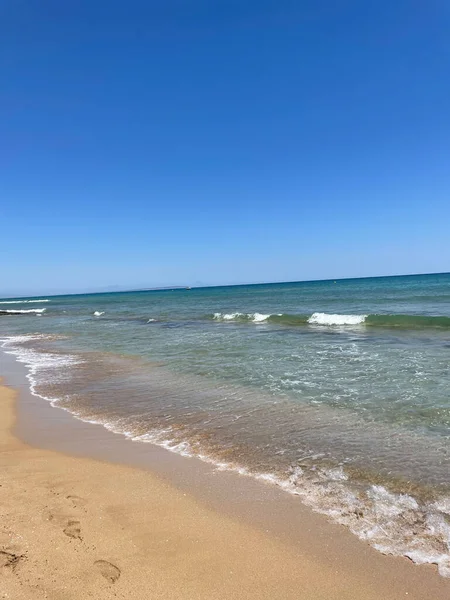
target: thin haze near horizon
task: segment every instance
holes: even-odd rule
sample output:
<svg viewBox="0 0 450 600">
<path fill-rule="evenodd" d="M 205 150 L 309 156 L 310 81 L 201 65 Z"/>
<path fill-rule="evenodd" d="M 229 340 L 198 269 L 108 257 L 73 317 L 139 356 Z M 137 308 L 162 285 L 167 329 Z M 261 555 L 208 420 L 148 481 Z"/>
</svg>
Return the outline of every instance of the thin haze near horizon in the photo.
<svg viewBox="0 0 450 600">
<path fill-rule="evenodd" d="M 46 294 L 179 285 L 210 285 L 270 281 L 288 281 L 448 271 L 450 263 L 449 225 L 450 219 L 450 45 L 449 41 L 450 9 L 444 0 L 379 2 L 285 1 L 135 1 L 7 1 L 0 8 L 0 129 L 2 256 L 0 296 Z"/>
</svg>

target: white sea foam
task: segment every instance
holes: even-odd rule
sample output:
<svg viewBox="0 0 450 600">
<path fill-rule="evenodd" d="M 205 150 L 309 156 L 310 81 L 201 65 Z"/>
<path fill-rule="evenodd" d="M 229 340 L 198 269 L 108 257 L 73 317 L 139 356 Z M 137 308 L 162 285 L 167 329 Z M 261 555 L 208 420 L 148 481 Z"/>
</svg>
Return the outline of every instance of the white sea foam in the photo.
<svg viewBox="0 0 450 600">
<path fill-rule="evenodd" d="M 219 312 L 215 312 L 217 313 L 214 313 L 214 319 L 217 320 L 222 320 L 226 321 L 230 320 L 234 320 L 240 317 L 244 317 L 244 313 L 237 312 L 231 313 L 227 313 L 223 314 Z"/>
<path fill-rule="evenodd" d="M 222 313 L 218 312 L 213 314 L 215 320 L 223 321 L 244 320 L 255 323 L 261 323 L 265 322 L 268 318 L 272 316 L 271 314 L 262 314 L 257 312 L 253 313 L 243 313 L 239 312 L 227 313 Z"/>
<path fill-rule="evenodd" d="M 311 324 L 328 326 L 357 325 L 364 323 L 368 315 L 347 315 L 322 313 L 316 312 L 311 315 L 308 319 L 305 318 L 307 323 Z M 282 313 L 273 313 L 265 314 L 257 312 L 253 313 L 245 313 L 239 312 L 223 313 L 217 312 L 213 315 L 214 320 L 223 321 L 243 321 L 257 323 L 264 323 L 271 317 L 277 316 L 279 317 L 283 316 Z M 302 322 L 300 318 L 299 322 Z"/>
<path fill-rule="evenodd" d="M 254 313 L 252 316 L 251 320 L 256 323 L 258 323 L 266 321 L 271 315 L 272 314 L 268 314 Z"/>
<path fill-rule="evenodd" d="M 313 324 L 324 325 L 328 326 L 339 325 L 356 325 L 364 323 L 364 322 L 368 315 L 353 315 L 331 314 L 315 312 L 308 318 L 308 323 Z"/>
<path fill-rule="evenodd" d="M 312 471 L 306 471 L 300 467 L 294 467 L 290 476 L 286 479 L 271 473 L 255 473 L 240 465 L 218 460 L 200 452 L 188 442 L 178 440 L 175 432 L 169 427 L 138 436 L 131 436 L 134 441 L 153 443 L 170 451 L 186 457 L 196 457 L 207 463 L 212 464 L 217 471 L 231 471 L 279 487 L 287 492 L 300 497 L 305 504 L 334 521 L 348 527 L 356 536 L 365 541 L 382 553 L 407 557 L 417 564 L 436 564 L 441 577 L 450 577 L 450 526 L 439 508 L 448 509 L 450 499 L 445 498 L 433 504 L 419 505 L 415 498 L 406 494 L 394 494 L 381 485 L 369 486 L 366 492 L 355 492 L 348 486 L 349 478 L 342 467 L 329 469 L 317 467 Z M 113 427 L 107 427 L 111 430 L 119 431 Z M 422 534 L 417 535 L 418 527 Z"/>
<path fill-rule="evenodd" d="M 0 304 L 13 304 L 32 303 L 39 303 L 48 302 L 51 300 L 45 299 L 38 299 L 34 300 L 8 300 L 0 301 Z"/>
<path fill-rule="evenodd" d="M 442 498 L 434 503 L 434 508 L 437 510 L 450 516 L 450 498 Z"/>
<path fill-rule="evenodd" d="M 106 313 L 103 311 L 96 311 L 92 314 L 97 317 L 99 317 Z"/>
<path fill-rule="evenodd" d="M 7 354 L 14 355 L 17 361 L 26 365 L 28 369 L 27 378 L 30 384 L 30 390 L 33 395 L 44 399 L 50 402 L 54 405 L 58 403 L 58 399 L 48 398 L 36 392 L 36 388 L 39 383 L 38 378 L 39 371 L 44 371 L 46 383 L 60 381 L 64 380 L 67 376 L 67 369 L 60 369 L 64 367 L 72 366 L 81 362 L 80 358 L 74 355 L 45 352 L 40 352 L 22 345 L 25 343 L 35 340 L 45 340 L 50 338 L 43 334 L 37 334 L 35 335 L 27 335 L 9 336 L 8 338 L 0 339 L 1 346 Z"/>
<path fill-rule="evenodd" d="M 24 314 L 28 313 L 41 314 L 45 312 L 47 310 L 44 308 L 40 309 L 5 309 L 1 311 L 4 312 L 11 314 Z"/>
<path fill-rule="evenodd" d="M 34 335 L 26 335 L 10 336 L 2 341 L 2 346 L 7 354 L 12 354 L 16 356 L 17 361 L 25 364 L 34 375 L 41 369 L 71 365 L 76 364 L 81 361 L 75 355 L 44 352 L 40 352 L 22 345 L 24 343 L 36 340 L 42 340 L 44 341 L 50 337 L 43 334 L 38 334 Z"/>
<path fill-rule="evenodd" d="M 125 434 L 134 441 L 152 443 L 185 457 L 195 457 L 214 466 L 215 471 L 231 471 L 243 476 L 248 476 L 270 485 L 274 485 L 289 493 L 300 497 L 305 504 L 334 521 L 348 527 L 356 536 L 365 541 L 382 553 L 407 557 L 417 564 L 436 564 L 440 575 L 444 577 L 450 577 L 450 527 L 443 513 L 449 508 L 450 499 L 444 498 L 434 503 L 419 505 L 416 499 L 409 495 L 392 493 L 380 485 L 369 486 L 365 492 L 352 490 L 348 484 L 350 480 L 342 466 L 330 469 L 318 467 L 313 470 L 305 470 L 298 466 L 293 468 L 290 477 L 284 478 L 271 473 L 253 472 L 238 464 L 218 460 L 203 453 L 186 441 L 177 439 L 177 433 L 169 427 L 137 436 Z M 109 430 L 124 434 L 115 426 L 107 424 Z"/>
</svg>

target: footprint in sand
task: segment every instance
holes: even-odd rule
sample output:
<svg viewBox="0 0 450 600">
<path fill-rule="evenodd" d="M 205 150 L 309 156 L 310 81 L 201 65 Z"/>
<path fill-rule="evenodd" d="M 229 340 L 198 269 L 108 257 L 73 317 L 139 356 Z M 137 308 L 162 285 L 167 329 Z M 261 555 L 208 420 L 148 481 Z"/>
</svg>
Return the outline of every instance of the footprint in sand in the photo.
<svg viewBox="0 0 450 600">
<path fill-rule="evenodd" d="M 0 553 L 0 568 L 9 567 L 14 570 L 20 560 L 24 558 L 24 555 L 18 555 L 12 552 L 1 550 Z"/>
<path fill-rule="evenodd" d="M 98 560 L 93 563 L 95 564 L 101 575 L 111 583 L 115 583 L 118 579 L 120 577 L 121 573 L 120 569 L 116 566 L 109 562 L 104 560 Z"/>
<path fill-rule="evenodd" d="M 80 521 L 70 520 L 67 522 L 67 526 L 63 529 L 64 534 L 72 538 L 81 540 L 81 534 Z"/>
<path fill-rule="evenodd" d="M 74 516 L 66 512 L 53 511 L 44 511 L 43 515 L 43 519 L 50 522 L 54 525 L 60 527 L 65 527 L 68 521 L 73 519 Z"/>
<path fill-rule="evenodd" d="M 71 502 L 73 507 L 76 508 L 82 508 L 87 504 L 86 500 L 78 496 L 74 495 L 69 495 L 65 497 Z"/>
</svg>

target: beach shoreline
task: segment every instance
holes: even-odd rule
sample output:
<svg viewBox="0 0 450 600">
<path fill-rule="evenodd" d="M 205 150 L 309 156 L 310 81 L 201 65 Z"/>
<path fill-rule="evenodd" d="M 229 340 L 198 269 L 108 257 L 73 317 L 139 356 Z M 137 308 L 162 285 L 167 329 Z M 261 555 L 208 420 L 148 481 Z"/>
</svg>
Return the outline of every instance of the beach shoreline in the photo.
<svg viewBox="0 0 450 600">
<path fill-rule="evenodd" d="M 22 374 L 9 384 L 22 389 L 18 436 L 36 446 L 145 468 L 167 478 L 204 502 L 226 475 L 214 477 L 218 471 L 231 471 L 276 487 L 320 513 L 383 553 L 407 557 L 417 564 L 437 564 L 440 576 L 450 578 L 450 456 L 448 446 L 447 394 L 449 379 L 446 367 L 448 307 L 445 301 L 450 275 L 340 282 L 338 286 L 325 282 L 184 291 L 174 294 L 146 292 L 47 298 L 45 313 L 0 322 L 2 347 L 6 357 Z M 255 499 L 245 516 L 254 521 L 254 503 L 267 505 L 267 485 L 257 487 L 265 500 Z M 212 499 L 220 513 L 236 501 L 226 497 Z M 229 490 L 241 485 L 242 478 L 229 478 Z M 275 529 L 289 529 L 282 514 Z M 371 316 L 382 314 L 384 322 L 375 326 Z M 13 310 L 30 310 L 23 299 Z M 264 529 L 271 529 L 273 519 L 265 519 Z M 198 472 L 205 486 L 197 491 Z M 157 452 L 156 445 L 171 452 Z M 78 419 L 89 425 L 74 425 Z"/>
<path fill-rule="evenodd" d="M 417 567 L 405 559 L 383 556 L 355 538 L 345 530 L 297 503 L 296 511 L 285 515 L 284 529 L 275 510 L 273 527 L 269 527 L 271 513 L 283 496 L 287 505 L 280 508 L 293 510 L 295 499 L 262 484 L 234 474 L 220 473 L 197 485 L 191 494 L 192 477 L 172 483 L 163 473 L 174 472 L 172 459 L 184 462 L 186 472 L 198 470 L 198 464 L 160 449 L 154 465 L 165 453 L 167 460 L 158 474 L 138 465 L 117 464 L 117 455 L 103 444 L 103 451 L 107 456 L 91 458 L 72 452 L 41 449 L 23 442 L 11 431 L 26 433 L 25 423 L 21 423 L 26 407 L 13 388 L 2 386 L 0 391 L 2 528 L 1 548 L 2 558 L 0 593 L 6 598 L 148 598 L 149 590 L 159 598 L 355 598 L 371 600 L 377 598 L 448 598 L 450 582 L 438 576 L 436 569 L 430 566 Z M 83 431 L 95 430 L 95 426 L 83 423 L 35 398 L 45 419 L 45 412 L 73 421 L 71 435 L 59 418 L 60 438 L 72 437 L 72 443 L 86 448 Z M 115 445 L 121 438 L 102 429 Z M 134 454 L 136 448 L 152 445 L 128 443 Z M 261 488 L 268 490 L 264 497 L 259 496 Z M 87 453 L 96 445 L 92 438 Z M 30 414 L 39 429 L 35 412 Z M 47 432 L 51 432 L 52 424 L 47 422 Z"/>
</svg>

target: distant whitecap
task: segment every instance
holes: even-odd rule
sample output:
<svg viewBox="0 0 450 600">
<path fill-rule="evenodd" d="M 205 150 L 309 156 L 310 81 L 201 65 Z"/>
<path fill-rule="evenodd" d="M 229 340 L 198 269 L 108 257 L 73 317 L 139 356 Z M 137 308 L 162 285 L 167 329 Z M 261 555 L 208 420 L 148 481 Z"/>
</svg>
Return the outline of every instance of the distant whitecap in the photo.
<svg viewBox="0 0 450 600">
<path fill-rule="evenodd" d="M 1 310 L 0 312 L 4 313 L 13 314 L 29 314 L 27 313 L 36 314 L 42 314 L 46 309 L 44 308 L 42 309 L 11 309 Z"/>
<path fill-rule="evenodd" d="M 311 315 L 308 320 L 308 323 L 312 324 L 325 325 L 356 325 L 364 323 L 368 315 L 355 315 L 333 314 L 322 313 L 316 312 Z"/>
</svg>

